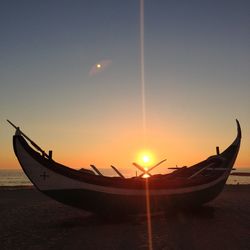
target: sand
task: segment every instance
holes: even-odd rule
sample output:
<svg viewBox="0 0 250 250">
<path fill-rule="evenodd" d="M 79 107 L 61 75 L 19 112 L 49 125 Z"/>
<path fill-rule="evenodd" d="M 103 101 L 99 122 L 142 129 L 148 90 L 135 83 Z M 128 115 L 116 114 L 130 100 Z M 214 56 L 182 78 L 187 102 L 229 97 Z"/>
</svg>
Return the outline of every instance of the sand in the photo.
<svg viewBox="0 0 250 250">
<path fill-rule="evenodd" d="M 0 249 L 109 249 L 148 249 L 148 238 L 146 216 L 141 216 L 133 217 L 125 220 L 115 221 L 108 221 L 100 218 L 90 213 L 66 206 L 48 198 L 33 188 L 26 189 L 11 189 L 13 190 L 0 189 Z M 238 249 L 242 250 L 246 249 L 250 249 L 250 185 L 226 186 L 221 195 L 215 200 L 198 211 L 194 212 L 161 214 L 155 215 L 152 219 L 152 233 L 153 249 L 188 250 L 195 250 Z"/>
</svg>

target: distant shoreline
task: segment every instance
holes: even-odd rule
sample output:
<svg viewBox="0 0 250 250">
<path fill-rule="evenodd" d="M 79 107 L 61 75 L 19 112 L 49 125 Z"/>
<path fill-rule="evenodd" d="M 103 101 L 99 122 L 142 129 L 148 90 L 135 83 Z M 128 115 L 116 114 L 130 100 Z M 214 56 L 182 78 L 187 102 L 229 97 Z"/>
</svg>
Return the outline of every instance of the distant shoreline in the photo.
<svg viewBox="0 0 250 250">
<path fill-rule="evenodd" d="M 247 176 L 245 177 L 249 176 L 250 178 L 250 173 L 244 172 L 234 172 L 236 173 L 232 173 L 229 175 L 236 176 Z"/>
<path fill-rule="evenodd" d="M 10 190 L 17 189 L 27 189 L 34 188 L 32 184 L 25 174 L 21 169 L 17 170 L 11 169 L 13 170 L 9 170 L 5 169 L 6 170 L 0 170 L 0 189 Z M 243 170 L 243 169 L 231 173 L 227 181 L 227 185 L 246 185 L 250 184 L 250 169 L 248 170 L 249 169 Z M 106 173 L 103 169 L 103 173 L 107 176 L 112 176 L 113 173 L 110 171 L 111 172 L 106 171 Z M 127 178 L 131 178 L 132 176 L 132 172 L 128 173 L 124 176 L 127 176 Z"/>
<path fill-rule="evenodd" d="M 16 186 L 0 186 L 0 190 L 17 190 L 24 189 L 22 190 L 36 189 L 34 186 L 35 185 L 18 185 Z"/>
</svg>

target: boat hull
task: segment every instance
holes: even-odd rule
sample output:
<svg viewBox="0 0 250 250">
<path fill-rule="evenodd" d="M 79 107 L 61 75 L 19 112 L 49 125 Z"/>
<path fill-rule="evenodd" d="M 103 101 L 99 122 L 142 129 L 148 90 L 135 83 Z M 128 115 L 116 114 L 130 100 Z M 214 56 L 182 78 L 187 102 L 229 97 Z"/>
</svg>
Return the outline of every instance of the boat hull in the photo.
<svg viewBox="0 0 250 250">
<path fill-rule="evenodd" d="M 21 135 L 17 133 L 13 138 L 13 142 L 14 150 L 19 162 L 25 173 L 38 190 L 50 197 L 62 203 L 92 212 L 100 214 L 132 214 L 145 213 L 148 209 L 146 205 L 149 201 L 151 213 L 170 210 L 171 209 L 186 209 L 200 206 L 214 199 L 222 191 L 228 177 L 236 159 L 240 145 L 241 132 L 238 122 L 238 135 L 232 144 L 222 153 L 218 156 L 209 157 L 208 159 L 187 169 L 189 176 L 180 178 L 178 174 L 169 175 L 165 175 L 159 178 L 153 176 L 149 178 L 135 178 L 123 179 L 120 177 L 112 177 L 94 176 L 90 174 L 80 172 L 57 163 L 51 159 L 47 159 L 32 148 Z M 212 167 L 216 170 L 212 174 L 208 171 L 208 176 L 199 174 L 204 170 Z M 187 171 L 184 169 L 181 173 Z"/>
<path fill-rule="evenodd" d="M 81 189 L 63 189 L 61 190 L 49 190 L 42 192 L 59 202 L 81 209 L 99 214 L 110 214 L 114 215 L 127 214 L 135 214 L 146 213 L 147 208 L 146 205 L 146 191 L 144 195 L 130 196 L 110 194 Z M 222 190 L 226 182 L 222 181 L 209 188 L 184 194 L 163 195 L 161 196 L 149 195 L 151 213 L 173 210 L 179 209 L 179 210 L 195 208 L 209 202 L 218 196 L 218 195 Z"/>
</svg>

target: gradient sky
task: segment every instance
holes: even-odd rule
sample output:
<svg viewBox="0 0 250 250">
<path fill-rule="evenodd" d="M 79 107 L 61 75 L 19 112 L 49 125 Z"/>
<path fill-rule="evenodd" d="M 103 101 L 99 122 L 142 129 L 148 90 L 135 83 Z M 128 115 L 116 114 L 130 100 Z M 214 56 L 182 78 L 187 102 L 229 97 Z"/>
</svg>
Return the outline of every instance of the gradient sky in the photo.
<svg viewBox="0 0 250 250">
<path fill-rule="evenodd" d="M 9 118 L 46 151 L 52 149 L 55 160 L 75 168 L 86 167 L 94 163 L 103 169 L 113 164 L 121 168 L 129 167 L 141 150 L 146 149 L 154 153 L 155 161 L 167 158 L 165 166 L 190 165 L 202 160 L 215 153 L 215 147 L 219 145 L 222 150 L 231 143 L 236 134 L 235 118 L 238 118 L 242 126 L 243 135 L 242 146 L 236 163 L 237 167 L 250 167 L 250 159 L 250 45 L 250 2 L 246 0 L 189 1 L 145 0 L 144 47 L 145 69 L 146 135 L 143 135 L 142 114 L 142 98 L 140 68 L 140 2 L 135 0 L 118 1 L 114 0 L 57 0 L 2 0 L 0 4 L 0 131 L 0 168 L 19 168 L 12 147 L 12 136 L 14 131 L 5 121 Z M 103 66 L 99 71 L 95 67 L 99 62 Z"/>
</svg>

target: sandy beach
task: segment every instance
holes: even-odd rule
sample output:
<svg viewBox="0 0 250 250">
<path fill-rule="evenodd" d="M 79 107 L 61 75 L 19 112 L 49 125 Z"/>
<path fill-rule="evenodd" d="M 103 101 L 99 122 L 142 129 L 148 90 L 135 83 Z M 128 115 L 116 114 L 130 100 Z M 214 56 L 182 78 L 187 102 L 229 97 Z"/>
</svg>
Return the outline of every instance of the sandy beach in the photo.
<svg viewBox="0 0 250 250">
<path fill-rule="evenodd" d="M 146 216 L 141 216 L 133 217 L 125 220 L 117 221 L 108 221 L 100 218 L 92 214 L 63 205 L 45 196 L 36 190 L 32 188 L 19 189 L 15 188 L 10 189 L 2 188 L 0 191 L 0 249 L 148 249 L 148 238 Z M 152 217 L 152 233 L 153 249 L 188 249 L 192 250 L 199 249 L 207 250 L 224 249 L 250 249 L 250 185 L 226 186 L 222 194 L 215 200 L 201 209 L 195 212 L 160 214 Z"/>
</svg>

